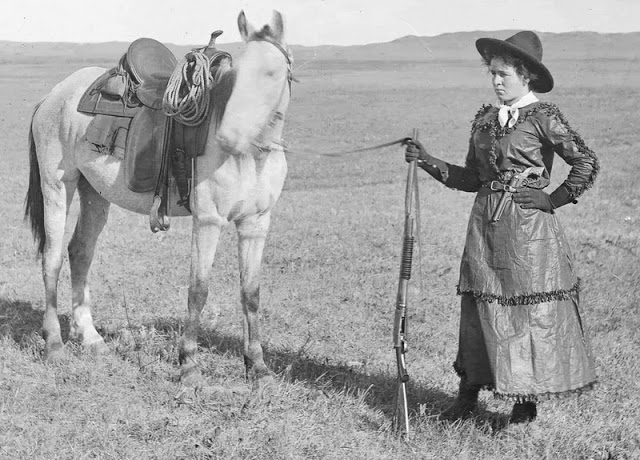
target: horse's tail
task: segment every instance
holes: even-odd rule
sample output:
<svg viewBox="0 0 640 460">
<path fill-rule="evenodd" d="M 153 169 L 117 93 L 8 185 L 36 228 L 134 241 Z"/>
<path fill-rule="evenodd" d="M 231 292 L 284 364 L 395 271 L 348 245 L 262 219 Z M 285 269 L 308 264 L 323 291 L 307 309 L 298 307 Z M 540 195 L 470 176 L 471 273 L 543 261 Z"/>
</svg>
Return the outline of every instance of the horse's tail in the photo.
<svg viewBox="0 0 640 460">
<path fill-rule="evenodd" d="M 29 159 L 30 163 L 29 184 L 27 193 L 25 199 L 25 210 L 24 219 L 30 221 L 33 236 L 38 245 L 38 255 L 43 255 L 46 239 L 44 219 L 44 202 L 41 183 L 40 167 L 37 159 L 35 142 L 33 134 L 33 120 L 40 106 L 44 100 L 41 100 L 35 107 L 32 114 L 29 131 Z"/>
</svg>

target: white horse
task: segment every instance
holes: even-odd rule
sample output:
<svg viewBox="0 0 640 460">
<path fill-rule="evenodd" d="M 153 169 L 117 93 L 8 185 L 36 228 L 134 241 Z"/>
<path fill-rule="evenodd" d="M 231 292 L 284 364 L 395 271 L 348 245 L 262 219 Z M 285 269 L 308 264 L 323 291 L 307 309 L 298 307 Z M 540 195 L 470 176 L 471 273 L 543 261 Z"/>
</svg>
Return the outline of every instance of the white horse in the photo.
<svg viewBox="0 0 640 460">
<path fill-rule="evenodd" d="M 271 376 L 263 358 L 258 317 L 259 299 L 259 278 L 263 249 L 270 222 L 271 211 L 281 193 L 287 170 L 281 139 L 285 114 L 290 100 L 291 58 L 284 36 L 283 17 L 275 10 L 269 24 L 257 29 L 248 23 L 243 10 L 238 17 L 238 28 L 247 48 L 228 71 L 231 78 L 222 78 L 221 85 L 230 85 L 223 100 L 214 103 L 226 105 L 225 111 L 212 119 L 204 154 L 197 158 L 190 202 L 193 219 L 190 272 L 186 326 L 180 347 L 181 380 L 188 385 L 201 385 L 202 377 L 197 362 L 197 334 L 201 313 L 207 298 L 210 272 L 222 226 L 234 221 L 237 230 L 243 321 L 245 367 L 250 378 L 263 379 Z M 71 336 L 82 340 L 83 346 L 98 354 L 109 350 L 93 324 L 87 278 L 98 238 L 106 223 L 111 203 L 133 212 L 149 215 L 154 193 L 133 193 L 125 185 L 122 162 L 114 156 L 97 153 L 84 137 L 92 117 L 76 111 L 80 98 L 91 83 L 107 69 L 92 67 L 79 70 L 57 85 L 35 108 L 30 126 L 30 177 L 25 209 L 41 253 L 46 302 L 42 331 L 45 342 L 44 359 L 57 359 L 65 354 L 57 314 L 57 287 L 63 256 L 63 234 L 70 204 L 77 189 L 79 195 L 80 211 L 76 227 L 68 246 L 72 289 L 72 307 Z M 172 208 L 171 215 L 187 215 L 186 210 Z"/>
</svg>

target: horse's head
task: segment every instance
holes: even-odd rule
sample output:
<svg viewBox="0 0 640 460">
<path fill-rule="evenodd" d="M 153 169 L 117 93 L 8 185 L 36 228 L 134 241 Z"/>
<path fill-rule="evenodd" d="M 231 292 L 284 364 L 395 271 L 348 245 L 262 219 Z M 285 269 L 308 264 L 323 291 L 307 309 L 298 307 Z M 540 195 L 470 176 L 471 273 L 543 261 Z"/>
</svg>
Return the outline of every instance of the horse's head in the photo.
<svg viewBox="0 0 640 460">
<path fill-rule="evenodd" d="M 238 27 L 243 40 L 246 44 L 245 53 L 234 61 L 235 83 L 221 122 L 217 131 L 217 139 L 224 148 L 235 154 L 248 154 L 254 152 L 265 152 L 270 150 L 273 142 L 280 143 L 284 117 L 290 98 L 291 68 L 291 56 L 284 38 L 284 29 L 283 18 L 279 12 L 274 11 L 271 21 L 258 30 L 248 23 L 243 10 L 238 17 Z"/>
</svg>

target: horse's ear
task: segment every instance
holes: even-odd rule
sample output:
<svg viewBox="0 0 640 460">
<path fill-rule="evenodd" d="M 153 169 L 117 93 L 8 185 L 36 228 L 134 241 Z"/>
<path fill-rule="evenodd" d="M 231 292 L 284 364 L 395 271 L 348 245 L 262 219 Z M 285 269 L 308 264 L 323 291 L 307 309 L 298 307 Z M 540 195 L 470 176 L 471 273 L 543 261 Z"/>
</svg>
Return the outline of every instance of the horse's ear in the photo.
<svg viewBox="0 0 640 460">
<path fill-rule="evenodd" d="M 274 10 L 272 16 L 272 26 L 274 37 L 277 41 L 283 41 L 284 37 L 284 21 L 282 16 L 280 12 Z"/>
<path fill-rule="evenodd" d="M 247 42 L 250 36 L 255 33 L 255 29 L 248 22 L 245 15 L 244 10 L 241 10 L 237 20 L 239 32 L 244 42 Z"/>
</svg>

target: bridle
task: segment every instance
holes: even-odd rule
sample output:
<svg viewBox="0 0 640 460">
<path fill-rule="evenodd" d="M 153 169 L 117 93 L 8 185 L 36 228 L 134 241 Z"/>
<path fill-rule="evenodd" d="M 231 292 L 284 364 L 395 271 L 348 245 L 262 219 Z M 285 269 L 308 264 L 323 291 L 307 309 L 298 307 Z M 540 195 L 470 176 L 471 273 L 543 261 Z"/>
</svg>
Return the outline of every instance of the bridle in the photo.
<svg viewBox="0 0 640 460">
<path fill-rule="evenodd" d="M 252 41 L 269 43 L 278 49 L 285 58 L 287 65 L 287 75 L 279 99 L 278 108 L 273 110 L 267 124 L 272 129 L 276 127 L 278 122 L 284 119 L 284 113 L 279 109 L 286 89 L 288 88 L 289 96 L 291 96 L 292 82 L 297 82 L 298 80 L 294 77 L 292 69 L 293 60 L 290 49 L 287 46 L 286 50 L 279 42 L 267 37 L 249 39 L 247 43 Z M 253 145 L 260 153 L 267 154 L 271 152 L 272 148 L 271 146 L 265 147 L 254 144 Z M 272 144 L 277 143 L 272 140 Z"/>
<path fill-rule="evenodd" d="M 297 81 L 293 75 L 292 67 L 293 63 L 293 60 L 291 52 L 287 46 L 286 50 L 281 44 L 274 40 L 266 37 L 261 38 L 255 38 L 247 41 L 247 43 L 254 41 L 260 41 L 269 43 L 276 47 L 283 55 L 285 58 L 287 63 L 288 73 L 287 80 L 289 85 L 289 89 L 291 89 L 291 81 Z"/>
</svg>

